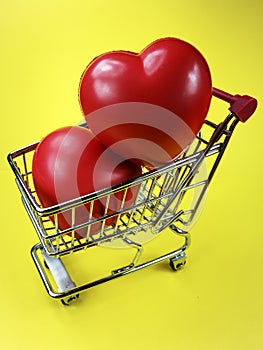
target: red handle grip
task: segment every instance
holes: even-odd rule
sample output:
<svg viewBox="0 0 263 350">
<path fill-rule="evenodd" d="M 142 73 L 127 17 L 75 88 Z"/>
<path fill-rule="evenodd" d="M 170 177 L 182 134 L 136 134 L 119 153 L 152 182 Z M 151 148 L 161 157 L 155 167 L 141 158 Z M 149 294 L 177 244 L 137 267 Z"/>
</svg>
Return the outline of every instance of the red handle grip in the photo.
<svg viewBox="0 0 263 350">
<path fill-rule="evenodd" d="M 212 91 L 212 95 L 220 99 L 229 103 L 230 105 L 229 110 L 237 116 L 241 122 L 245 122 L 247 120 L 252 116 L 255 111 L 257 107 L 257 101 L 255 98 L 245 95 L 233 95 L 213 87 Z"/>
</svg>

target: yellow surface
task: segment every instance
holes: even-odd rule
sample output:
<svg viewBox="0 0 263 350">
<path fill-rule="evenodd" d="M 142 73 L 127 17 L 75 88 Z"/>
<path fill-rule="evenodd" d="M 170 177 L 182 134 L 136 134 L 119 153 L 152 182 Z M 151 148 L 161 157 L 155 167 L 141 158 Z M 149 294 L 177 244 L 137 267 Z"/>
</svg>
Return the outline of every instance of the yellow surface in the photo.
<svg viewBox="0 0 263 350">
<path fill-rule="evenodd" d="M 78 122 L 81 118 L 77 94 L 79 78 L 84 68 L 93 57 L 108 50 L 123 49 L 138 51 L 153 40 L 165 36 L 175 36 L 189 41 L 201 51 L 210 65 L 214 85 L 232 93 L 249 94 L 260 100 L 262 95 L 263 30 L 262 23 L 263 4 L 261 0 L 184 1 L 168 0 L 143 1 L 97 0 L 69 0 L 21 1 L 10 0 L 1 2 L 0 20 L 1 114 L 0 164 L 1 184 L 1 228 L 0 349 L 6 349 L 109 349 L 214 349 L 263 349 L 263 343 L 262 216 L 262 137 L 263 123 L 261 102 L 252 120 L 239 125 L 209 191 L 202 216 L 192 231 L 192 243 L 186 267 L 178 273 L 173 273 L 163 263 L 89 290 L 73 306 L 65 307 L 47 295 L 29 254 L 31 246 L 37 242 L 36 234 L 22 206 L 6 156 L 8 152 L 37 140 L 57 127 Z M 97 264 L 96 253 L 87 269 L 93 271 Z M 77 274 L 84 274 L 85 268 L 81 265 Z M 152 249 L 157 251 L 158 243 L 156 239 Z M 74 262 L 74 254 L 69 258 Z"/>
</svg>

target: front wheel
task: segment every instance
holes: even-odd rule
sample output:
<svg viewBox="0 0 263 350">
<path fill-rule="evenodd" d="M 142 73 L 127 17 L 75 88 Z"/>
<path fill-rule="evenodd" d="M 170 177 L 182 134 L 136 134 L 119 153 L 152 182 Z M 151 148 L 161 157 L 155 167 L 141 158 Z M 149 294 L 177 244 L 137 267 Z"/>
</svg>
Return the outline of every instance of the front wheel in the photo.
<svg viewBox="0 0 263 350">
<path fill-rule="evenodd" d="M 61 303 L 64 305 L 68 306 L 69 305 L 73 302 L 74 302 L 79 298 L 79 294 L 75 294 L 77 295 L 72 295 L 66 298 L 62 299 L 61 298 Z"/>
<path fill-rule="evenodd" d="M 185 265 L 186 263 L 186 254 L 183 252 L 171 258 L 170 259 L 170 263 L 169 263 L 172 270 L 175 271 L 181 270 Z"/>
</svg>

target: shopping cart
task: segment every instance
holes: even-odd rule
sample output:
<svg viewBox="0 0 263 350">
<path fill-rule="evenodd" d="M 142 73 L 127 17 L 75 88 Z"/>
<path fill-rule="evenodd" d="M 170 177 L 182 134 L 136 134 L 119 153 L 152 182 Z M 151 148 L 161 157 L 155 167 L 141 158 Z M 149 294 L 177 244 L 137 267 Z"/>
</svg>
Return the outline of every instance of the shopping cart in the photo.
<svg viewBox="0 0 263 350">
<path fill-rule="evenodd" d="M 31 168 L 33 154 L 38 142 L 12 152 L 8 156 L 9 163 L 15 175 L 16 183 L 21 194 L 23 204 L 31 220 L 39 239 L 38 243 L 31 248 L 31 255 L 48 293 L 53 298 L 61 299 L 62 303 L 67 304 L 77 299 L 80 293 L 92 287 L 157 263 L 167 260 L 174 271 L 182 268 L 186 261 L 186 250 L 190 244 L 190 235 L 189 230 L 200 213 L 206 192 L 235 128 L 239 121 L 245 122 L 255 111 L 258 102 L 253 98 L 248 96 L 232 95 L 218 89 L 213 88 L 213 97 L 218 98 L 228 103 L 230 112 L 220 124 L 206 119 L 201 131 L 191 145 L 177 160 L 157 169 L 146 169 L 141 176 L 121 184 L 108 188 L 50 207 L 45 208 L 41 206 L 34 188 Z M 114 268 L 104 276 L 79 284 L 75 283 L 71 277 L 63 262 L 64 256 L 99 246 L 118 248 L 133 248 L 135 253 L 130 261 L 123 266 Z M 171 233 L 175 237 L 183 237 L 183 243 L 180 247 L 150 259 L 143 260 L 144 244 L 165 231 Z M 90 214 L 86 222 L 76 225 L 74 221 L 77 208 L 89 203 L 90 207 Z M 72 223 L 70 227 L 64 230 L 58 230 L 58 215 L 65 212 L 71 212 Z M 92 217 L 92 209 L 96 200 L 102 200 L 105 205 L 105 214 L 98 218 Z M 124 205 L 127 191 L 133 188 L 139 189 L 136 201 L 128 208 Z M 121 205 L 116 212 L 107 211 L 112 195 L 121 194 Z M 100 229 L 98 233 L 92 233 L 92 226 L 100 222 Z M 82 237 L 76 233 L 80 229 L 87 233 Z M 114 224 L 108 225 L 108 220 L 114 217 Z"/>
</svg>

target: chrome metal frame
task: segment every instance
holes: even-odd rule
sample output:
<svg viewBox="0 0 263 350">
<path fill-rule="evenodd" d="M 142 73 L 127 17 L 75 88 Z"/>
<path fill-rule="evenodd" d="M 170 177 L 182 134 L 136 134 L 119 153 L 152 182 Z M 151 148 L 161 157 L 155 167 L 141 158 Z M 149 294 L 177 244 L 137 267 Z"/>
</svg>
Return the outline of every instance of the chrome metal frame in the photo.
<svg viewBox="0 0 263 350">
<path fill-rule="evenodd" d="M 175 271 L 183 267 L 186 261 L 186 251 L 190 244 L 190 234 L 187 229 L 194 219 L 198 208 L 204 196 L 236 125 L 239 120 L 232 112 L 225 119 L 221 124 L 216 124 L 210 121 L 206 121 L 204 127 L 209 128 L 209 136 L 205 137 L 201 131 L 195 141 L 177 160 L 155 170 L 147 171 L 139 177 L 125 183 L 74 199 L 49 208 L 43 208 L 38 201 L 32 180 L 31 159 L 38 142 L 12 152 L 8 156 L 9 163 L 15 175 L 16 182 L 22 197 L 22 201 L 36 231 L 40 242 L 31 248 L 32 257 L 47 291 L 51 297 L 61 299 L 64 304 L 68 304 L 77 298 L 80 293 L 92 287 L 168 259 L 171 267 Z M 71 278 L 61 259 L 64 255 L 92 247 L 111 243 L 117 240 L 136 250 L 135 258 L 126 265 L 115 269 L 106 276 L 77 286 Z M 140 263 L 143 252 L 143 244 L 139 239 L 142 232 L 150 231 L 153 237 L 168 228 L 177 235 L 184 237 L 184 244 L 177 249 L 148 261 Z M 118 211 L 108 214 L 106 205 L 104 216 L 96 219 L 87 218 L 87 222 L 74 226 L 74 214 L 78 207 L 90 203 L 91 209 L 96 200 L 103 198 L 109 204 L 110 197 L 121 190 L 123 194 L 123 200 Z M 189 190 L 201 187 L 200 194 L 190 209 L 182 207 L 184 197 Z M 58 215 L 70 210 L 72 214 L 72 226 L 63 231 L 58 229 Z M 136 202 L 129 208 L 124 207 L 126 191 L 133 186 L 139 186 L 140 188 Z M 214 158 L 206 177 L 200 181 L 195 182 L 196 175 L 201 165 L 207 157 Z M 101 229 L 99 233 L 95 235 L 90 234 L 90 227 L 100 221 Z M 114 216 L 118 219 L 113 227 L 107 227 L 106 220 Z M 87 234 L 83 239 L 79 237 L 74 232 L 85 227 Z M 56 285 L 50 280 L 50 272 Z M 52 215 L 53 221 L 49 220 Z"/>
</svg>

